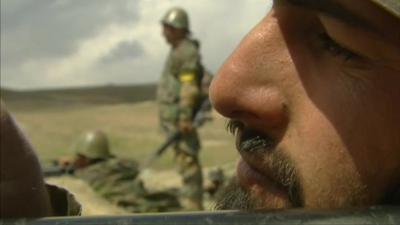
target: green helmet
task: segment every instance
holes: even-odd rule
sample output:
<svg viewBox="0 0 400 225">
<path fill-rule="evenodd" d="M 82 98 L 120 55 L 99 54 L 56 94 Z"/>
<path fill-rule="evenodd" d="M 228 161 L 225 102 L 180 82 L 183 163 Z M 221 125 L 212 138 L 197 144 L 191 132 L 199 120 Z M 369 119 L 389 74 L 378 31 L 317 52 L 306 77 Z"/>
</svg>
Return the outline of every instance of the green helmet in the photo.
<svg viewBox="0 0 400 225">
<path fill-rule="evenodd" d="M 112 158 L 113 156 L 110 152 L 108 139 L 105 133 L 101 131 L 96 131 L 92 132 L 89 132 L 85 134 L 80 138 L 76 144 L 75 149 L 75 154 L 79 154 L 91 159 L 103 159 Z"/>
<path fill-rule="evenodd" d="M 169 9 L 162 19 L 161 22 L 164 24 L 166 24 L 178 29 L 183 29 L 188 31 L 190 30 L 189 23 L 189 19 L 187 14 L 185 10 L 181 8 L 177 7 L 176 7 Z"/>
<path fill-rule="evenodd" d="M 388 11 L 395 16 L 399 18 L 400 18 L 400 0 L 370 0 L 373 2 L 377 4 L 387 11 Z"/>
</svg>

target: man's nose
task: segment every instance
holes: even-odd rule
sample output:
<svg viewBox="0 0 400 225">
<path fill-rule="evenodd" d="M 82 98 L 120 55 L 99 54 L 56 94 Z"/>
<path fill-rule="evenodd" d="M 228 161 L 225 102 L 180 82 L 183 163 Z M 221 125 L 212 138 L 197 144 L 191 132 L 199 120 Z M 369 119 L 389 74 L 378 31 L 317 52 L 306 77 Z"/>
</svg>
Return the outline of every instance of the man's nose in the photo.
<svg viewBox="0 0 400 225">
<path fill-rule="evenodd" d="M 261 129 L 278 129 L 287 123 L 287 103 L 280 85 L 280 75 L 279 66 L 275 66 L 274 63 L 280 60 L 275 57 L 282 57 L 281 53 L 276 54 L 282 46 L 276 45 L 276 35 L 274 32 L 280 30 L 270 26 L 278 26 L 273 24 L 270 25 L 265 21 L 254 28 L 241 43 L 234 53 L 230 57 L 221 68 L 211 84 L 210 91 L 211 100 L 216 110 L 224 116 L 233 119 L 237 119 L 249 126 Z"/>
</svg>

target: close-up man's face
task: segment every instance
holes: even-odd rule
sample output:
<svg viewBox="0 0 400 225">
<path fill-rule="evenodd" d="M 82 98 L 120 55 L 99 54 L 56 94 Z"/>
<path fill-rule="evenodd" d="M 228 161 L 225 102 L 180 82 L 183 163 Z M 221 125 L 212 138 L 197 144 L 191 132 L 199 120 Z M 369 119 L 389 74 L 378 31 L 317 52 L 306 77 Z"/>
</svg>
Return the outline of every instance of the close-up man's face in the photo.
<svg viewBox="0 0 400 225">
<path fill-rule="evenodd" d="M 400 20 L 368 0 L 276 0 L 272 9 L 244 39 L 219 71 L 212 84 L 210 93 L 214 108 L 230 120 L 228 127 L 237 137 L 236 145 L 241 157 L 237 169 L 237 183 L 217 206 L 222 209 L 275 208 L 303 207 L 312 208 L 341 208 L 355 206 L 365 206 L 390 202 L 392 194 L 400 187 Z"/>
</svg>

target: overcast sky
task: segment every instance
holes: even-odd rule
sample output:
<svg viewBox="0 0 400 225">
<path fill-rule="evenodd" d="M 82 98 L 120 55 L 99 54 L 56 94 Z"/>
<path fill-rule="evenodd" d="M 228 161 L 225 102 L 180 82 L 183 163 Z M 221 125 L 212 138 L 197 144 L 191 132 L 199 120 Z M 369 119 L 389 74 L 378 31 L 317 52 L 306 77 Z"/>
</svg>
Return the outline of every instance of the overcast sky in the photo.
<svg viewBox="0 0 400 225">
<path fill-rule="evenodd" d="M 267 12 L 271 4 L 270 0 L 132 0 L 1 0 L 1 86 L 9 88 L 30 89 L 113 84 L 151 83 L 157 81 L 169 48 L 161 35 L 160 19 L 168 8 L 172 6 L 182 6 L 189 12 L 193 36 L 201 40 L 203 60 L 206 67 L 215 72 L 243 37 Z"/>
</svg>

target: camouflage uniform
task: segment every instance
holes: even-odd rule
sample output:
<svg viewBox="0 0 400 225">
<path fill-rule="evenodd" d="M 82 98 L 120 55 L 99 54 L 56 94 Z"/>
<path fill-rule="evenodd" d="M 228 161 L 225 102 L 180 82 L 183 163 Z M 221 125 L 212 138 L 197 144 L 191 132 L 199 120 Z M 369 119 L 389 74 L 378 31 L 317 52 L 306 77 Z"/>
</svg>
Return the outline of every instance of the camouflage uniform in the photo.
<svg viewBox="0 0 400 225">
<path fill-rule="evenodd" d="M 159 113 L 161 128 L 169 135 L 178 131 L 178 127 L 179 121 L 192 121 L 195 112 L 200 102 L 200 83 L 203 72 L 203 68 L 200 62 L 200 57 L 198 49 L 193 41 L 188 38 L 184 38 L 175 48 L 172 48 L 166 61 L 159 83 L 157 93 L 157 98 L 159 106 Z M 184 186 L 182 192 L 181 203 L 186 209 L 191 210 L 202 209 L 202 176 L 201 167 L 198 156 L 200 148 L 200 143 L 197 131 L 194 129 L 189 133 L 185 134 L 174 146 L 175 151 L 180 173 L 182 177 Z"/>
<path fill-rule="evenodd" d="M 76 177 L 86 181 L 93 189 L 97 193 L 114 204 L 124 208 L 129 211 L 138 213 L 143 212 L 155 212 L 176 211 L 181 209 L 179 202 L 177 198 L 177 194 L 170 191 L 156 192 L 152 192 L 144 188 L 142 180 L 137 177 L 139 173 L 139 167 L 137 162 L 132 160 L 126 160 L 114 158 L 109 149 L 109 143 L 106 135 L 103 131 L 87 132 L 79 139 L 75 146 L 75 153 L 78 157 L 80 155 L 90 160 L 89 164 L 78 167 L 75 172 Z"/>
<path fill-rule="evenodd" d="M 175 193 L 166 191 L 160 192 L 151 192 L 144 188 L 143 181 L 137 178 L 139 172 L 138 165 L 135 161 L 118 159 L 110 159 L 101 161 L 82 169 L 77 170 L 75 174 L 79 178 L 84 180 L 92 187 L 94 191 L 114 204 L 119 206 L 131 212 L 137 213 L 148 212 L 154 212 L 177 211 L 181 209 L 181 208 Z"/>
</svg>

